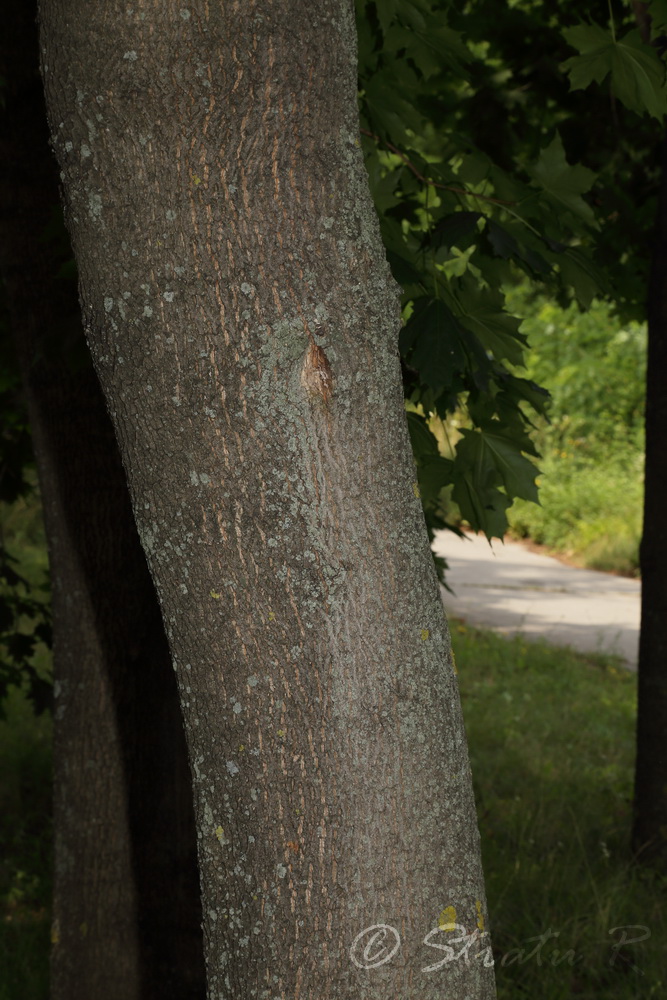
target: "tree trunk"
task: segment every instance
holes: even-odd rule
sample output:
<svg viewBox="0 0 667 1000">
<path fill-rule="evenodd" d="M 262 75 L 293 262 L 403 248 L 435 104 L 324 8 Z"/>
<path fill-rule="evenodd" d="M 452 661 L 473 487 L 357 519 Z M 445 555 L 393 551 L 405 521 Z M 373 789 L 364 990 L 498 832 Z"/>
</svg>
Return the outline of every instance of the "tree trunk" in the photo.
<svg viewBox="0 0 667 1000">
<path fill-rule="evenodd" d="M 665 748 L 667 733 L 667 519 L 665 515 L 665 499 L 667 495 L 667 394 L 664 387 L 667 374 L 667 185 L 667 138 L 664 143 L 661 189 L 654 237 L 648 307 L 648 347 L 645 426 L 646 436 L 644 522 L 640 554 L 642 581 L 642 596 L 638 675 L 637 753 L 635 779 L 633 847 L 640 862 L 664 868 L 667 864 L 667 755 Z"/>
<path fill-rule="evenodd" d="M 209 998 L 484 1000 L 495 995 L 486 934 L 486 911 L 469 766 L 449 638 L 418 499 L 404 413 L 398 353 L 399 301 L 382 249 L 359 147 L 353 7 L 349 0 L 270 2 L 162 4 L 47 0 L 42 3 L 43 76 L 77 260 L 87 336 L 118 436 L 140 534 L 161 603 L 180 690 L 193 777 Z"/>
<path fill-rule="evenodd" d="M 5 13 L 1 72 L 6 81 L 2 142 L 3 177 L 1 263 L 10 316 L 24 379 L 48 535 L 54 611 L 54 803 L 55 853 L 51 1000 L 179 1000 L 204 996 L 199 892 L 190 779 L 176 686 L 156 596 L 137 535 L 113 429 L 84 343 L 74 284 L 57 278 L 58 263 L 44 235 L 58 201 L 56 164 L 49 148 L 42 87 L 39 78 L 35 7 L 20 2 Z"/>
</svg>

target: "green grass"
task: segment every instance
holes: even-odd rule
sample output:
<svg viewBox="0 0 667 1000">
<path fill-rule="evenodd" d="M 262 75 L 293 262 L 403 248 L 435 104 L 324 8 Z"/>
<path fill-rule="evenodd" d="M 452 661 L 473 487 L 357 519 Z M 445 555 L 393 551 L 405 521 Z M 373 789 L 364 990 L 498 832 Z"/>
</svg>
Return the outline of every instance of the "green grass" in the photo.
<svg viewBox="0 0 667 1000">
<path fill-rule="evenodd" d="M 507 638 L 451 623 L 476 790 L 500 1000 L 528 997 L 546 1000 L 580 997 L 592 1000 L 636 1000 L 667 995 L 667 964 L 665 960 L 667 879 L 637 869 L 629 852 L 634 745 L 635 678 L 609 658 L 584 656 L 546 645 Z M 644 942 L 618 947 L 623 932 L 612 929 L 635 925 L 626 938 L 647 935 Z"/>
<path fill-rule="evenodd" d="M 635 678 L 609 658 L 587 656 L 517 638 L 511 640 L 453 621 L 452 628 L 477 797 L 500 1000 L 566 1000 L 645 1000 L 667 996 L 667 965 L 665 961 L 667 881 L 635 867 L 629 851 L 634 740 Z M 50 821 L 49 727 L 47 718 L 35 720 L 23 698 L 16 696 L 10 702 L 7 722 L 0 723 L 0 751 L 5 762 L 0 789 L 0 810 L 2 931 L 0 935 L 0 1000 L 47 1000 Z M 627 937 L 648 935 L 644 941 L 617 948 L 623 932 L 612 929 L 636 927 Z"/>
<path fill-rule="evenodd" d="M 51 757 L 50 746 L 51 726 L 48 714 L 36 719 L 25 697 L 14 688 L 5 704 L 7 716 L 0 724 L 0 757 L 2 764 L 0 775 L 0 1000 L 45 1000 L 48 996 L 49 908 L 51 877 Z"/>
</svg>

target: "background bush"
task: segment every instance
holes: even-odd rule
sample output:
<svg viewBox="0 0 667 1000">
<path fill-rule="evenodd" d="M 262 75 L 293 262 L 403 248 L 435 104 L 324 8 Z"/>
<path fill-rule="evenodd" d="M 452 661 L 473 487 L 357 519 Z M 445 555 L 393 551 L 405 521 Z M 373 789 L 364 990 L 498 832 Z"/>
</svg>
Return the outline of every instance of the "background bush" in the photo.
<svg viewBox="0 0 667 1000">
<path fill-rule="evenodd" d="M 565 308 L 535 295 L 525 286 L 517 286 L 510 294 L 510 307 L 526 317 L 521 330 L 528 337 L 527 376 L 551 392 L 550 422 L 542 421 L 535 429 L 535 441 L 541 454 L 540 505 L 517 500 L 508 513 L 512 533 L 547 545 L 589 567 L 632 574 L 638 573 L 638 550 L 641 533 L 643 481 L 643 426 L 647 337 L 645 324 L 631 322 L 623 327 L 608 305 L 597 302 L 584 314 L 574 305 Z"/>
</svg>

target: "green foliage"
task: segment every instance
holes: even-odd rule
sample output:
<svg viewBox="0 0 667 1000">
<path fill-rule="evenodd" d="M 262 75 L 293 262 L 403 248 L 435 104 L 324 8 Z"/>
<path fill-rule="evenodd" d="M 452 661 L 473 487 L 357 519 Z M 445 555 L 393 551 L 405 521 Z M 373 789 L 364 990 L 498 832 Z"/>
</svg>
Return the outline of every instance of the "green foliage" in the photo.
<svg viewBox="0 0 667 1000">
<path fill-rule="evenodd" d="M 542 453 L 539 506 L 518 502 L 509 515 L 512 532 L 566 553 L 584 565 L 594 568 L 637 574 L 642 515 L 643 473 L 643 419 L 647 341 L 645 325 L 630 321 L 622 326 L 608 305 L 596 301 L 586 314 L 572 306 L 563 310 L 546 298 L 530 296 L 525 287 L 513 289 L 509 297 L 515 307 L 530 314 L 521 327 L 532 345 L 526 358 L 529 375 L 547 385 L 551 394 L 550 423 L 540 423 L 535 440 Z"/>
<path fill-rule="evenodd" d="M 449 488 L 472 527 L 502 537 L 507 527 L 506 511 L 516 498 L 535 500 L 536 452 L 528 436 L 531 422 L 543 414 L 546 397 L 532 373 L 520 384 L 515 370 L 522 365 L 526 342 L 505 291 L 522 274 L 565 303 L 573 297 L 586 309 L 598 294 L 611 294 L 612 286 L 592 251 L 602 232 L 607 246 L 617 210 L 610 211 L 598 194 L 601 181 L 615 191 L 631 157 L 614 134 L 619 118 L 605 107 L 603 129 L 597 115 L 593 130 L 599 139 L 594 170 L 571 157 L 564 139 L 576 117 L 568 102 L 566 70 L 574 90 L 611 75 L 613 92 L 633 111 L 656 113 L 664 96 L 664 68 L 660 56 L 629 27 L 627 11 L 619 16 L 620 38 L 602 27 L 555 22 L 545 1 L 515 5 L 499 19 L 497 7 L 479 0 L 469 0 L 463 12 L 446 2 L 396 0 L 389 5 L 357 0 L 359 30 L 360 106 L 364 151 L 389 262 L 403 288 L 405 325 L 400 340 L 406 397 L 423 421 L 422 431 L 413 442 L 428 528 L 441 527 L 435 495 Z M 462 409 L 468 414 L 468 425 L 453 451 L 440 461 L 425 437 L 430 413 L 445 418 Z M 613 285 L 621 308 L 629 315 L 643 296 L 631 267 L 623 282 Z M 493 143 L 476 127 L 481 107 L 491 91 L 499 109 L 492 127 Z M 541 48 L 518 47 L 512 23 L 543 38 Z M 539 51 L 557 51 L 547 84 L 539 64 Z M 563 37 L 581 53 L 567 61 Z M 579 10 L 572 4 L 564 15 L 578 22 Z"/>
<path fill-rule="evenodd" d="M 637 451 L 640 447 L 643 428 L 647 350 L 647 326 L 632 321 L 622 324 L 609 305 L 598 301 L 584 314 L 573 305 L 564 309 L 545 297 L 532 295 L 525 285 L 509 292 L 510 305 L 527 316 L 521 327 L 531 346 L 525 357 L 528 377 L 546 385 L 550 393 L 549 425 L 542 423 L 537 439 L 537 447 L 576 448 L 579 456 L 600 458 L 602 452 L 611 452 L 619 446 L 630 443 Z"/>
<path fill-rule="evenodd" d="M 600 84 L 610 75 L 612 93 L 629 109 L 639 114 L 647 112 L 661 122 L 667 110 L 667 92 L 665 88 L 665 67 L 656 50 L 643 42 L 638 29 L 633 29 L 620 40 L 598 25 L 580 26 L 563 30 L 563 35 L 571 46 L 579 51 L 580 55 L 567 60 L 562 67 L 569 75 L 572 90 L 584 89 L 594 82 Z"/>
<path fill-rule="evenodd" d="M 521 273 L 565 305 L 574 298 L 586 310 L 600 294 L 612 297 L 623 320 L 643 315 L 648 261 L 647 229 L 652 225 L 659 172 L 655 155 L 661 132 L 640 122 L 639 115 L 661 119 L 666 109 L 662 47 L 650 44 L 643 21 L 638 29 L 632 9 L 618 5 L 609 30 L 607 2 L 592 5 L 585 12 L 598 23 L 581 24 L 581 5 L 534 0 L 499 8 L 490 0 L 468 0 L 461 8 L 443 0 L 392 0 L 391 4 L 357 0 L 359 30 L 360 106 L 365 156 L 389 262 L 404 291 L 405 327 L 400 339 L 406 397 L 424 423 L 414 451 L 429 530 L 442 526 L 436 494 L 451 493 L 472 526 L 490 536 L 505 534 L 508 509 L 516 498 L 535 499 L 535 447 L 525 447 L 531 423 L 544 414 L 543 373 L 516 382 L 525 349 L 516 309 L 504 292 Z M 460 411 L 467 413 L 467 430 L 441 462 L 426 441 L 431 413 L 443 418 Z M 664 0 L 651 4 L 653 41 L 667 23 Z M 498 425 L 502 425 L 502 448 L 493 445 Z M 586 384 L 586 396 L 591 399 L 597 378 Z"/>
<path fill-rule="evenodd" d="M 557 132 L 554 139 L 541 153 L 536 163 L 529 171 L 535 186 L 541 189 L 550 196 L 549 208 L 553 208 L 554 202 L 564 211 L 580 217 L 589 224 L 596 225 L 594 214 L 590 206 L 580 196 L 589 191 L 596 178 L 593 172 L 580 165 L 570 166 L 567 162 L 564 148 L 560 136 Z"/>
<path fill-rule="evenodd" d="M 470 85 L 470 65 L 484 60 L 458 31 L 449 29 L 441 5 L 394 3 L 390 8 L 359 0 L 360 52 L 360 104 L 366 159 L 388 257 L 397 280 L 403 284 L 406 323 L 400 339 L 406 397 L 423 416 L 422 432 L 412 440 L 429 529 L 441 526 L 433 496 L 449 486 L 473 527 L 501 537 L 507 528 L 505 511 L 516 496 L 535 499 L 535 468 L 527 456 L 536 454 L 527 436 L 528 418 L 519 403 L 528 401 L 540 414 L 547 395 L 519 380 L 507 366 L 521 364 L 525 344 L 517 320 L 507 312 L 501 286 L 513 276 L 512 266 L 588 297 L 593 265 L 580 245 L 583 230 L 595 222 L 593 212 L 581 196 L 591 185 L 595 175 L 581 166 L 570 168 L 557 132 L 538 154 L 533 166 L 515 164 L 512 176 L 456 131 L 462 116 L 452 110 L 449 134 L 442 131 L 439 115 L 429 101 L 458 101 Z M 466 404 L 472 423 L 449 459 L 436 463 L 437 452 L 426 441 L 428 413 L 444 417 Z M 572 254 L 575 239 L 581 260 Z"/>
<path fill-rule="evenodd" d="M 10 686 L 17 685 L 26 687 L 38 714 L 50 705 L 51 685 L 35 665 L 35 655 L 42 645 L 51 646 L 51 625 L 48 587 L 44 588 L 45 557 L 40 567 L 28 567 L 27 575 L 18 556 L 23 554 L 20 522 L 26 499 L 33 493 L 35 480 L 31 440 L 24 403 L 21 394 L 18 366 L 9 341 L 7 319 L 4 315 L 0 320 L 0 411 L 3 421 L 0 437 L 0 720 L 3 714 L 3 706 Z M 43 555 L 44 543 L 40 513 L 35 524 L 33 519 L 32 527 L 39 537 L 30 540 Z"/>
<path fill-rule="evenodd" d="M 570 445 L 570 450 L 552 450 L 545 455 L 539 482 L 541 506 L 518 502 L 510 514 L 511 531 L 520 537 L 528 537 L 568 556 L 588 568 L 619 572 L 629 575 L 637 575 L 639 566 L 639 546 L 642 528 L 643 454 L 630 446 L 619 447 L 614 455 L 607 454 L 603 459 L 593 456 L 583 457 L 577 454 L 576 446 Z"/>
<path fill-rule="evenodd" d="M 50 595 L 48 586 L 46 545 L 40 505 L 34 493 L 34 475 L 28 475 L 26 496 L 15 500 L 13 504 L 0 504 L 1 533 L 0 562 L 0 719 L 3 718 L 5 701 L 11 688 L 19 687 L 26 692 L 38 715 L 50 707 L 52 695 L 48 653 L 51 647 Z"/>
<path fill-rule="evenodd" d="M 647 12 L 651 23 L 651 38 L 654 42 L 659 40 L 667 31 L 667 4 L 666 0 L 653 0 L 653 2 L 649 3 Z"/>
<path fill-rule="evenodd" d="M 14 345 L 22 340 L 21 322 L 32 323 L 29 315 L 18 317 L 18 329 L 11 330 L 4 283 L 0 282 L 0 411 L 2 429 L 0 433 L 0 720 L 3 716 L 5 702 L 11 688 L 18 687 L 26 692 L 38 715 L 51 707 L 52 691 L 47 653 L 52 643 L 50 596 L 44 532 L 36 485 L 37 480 L 27 410 L 21 387 L 21 373 Z M 76 294 L 76 269 L 61 207 L 55 205 L 40 238 L 39 258 L 47 254 L 53 274 L 71 289 L 70 303 L 62 299 L 63 312 L 53 317 L 50 331 L 39 338 L 39 363 L 55 359 L 76 368 L 91 363 L 82 333 Z"/>
<path fill-rule="evenodd" d="M 33 588 L 27 579 L 16 572 L 9 561 L 17 562 L 5 551 L 4 561 L 0 566 L 0 720 L 4 713 L 4 703 L 11 686 L 24 687 L 29 695 L 37 715 L 51 707 L 52 683 L 35 664 L 35 658 L 41 646 L 51 647 L 52 640 L 49 605 L 40 591 Z"/>
</svg>

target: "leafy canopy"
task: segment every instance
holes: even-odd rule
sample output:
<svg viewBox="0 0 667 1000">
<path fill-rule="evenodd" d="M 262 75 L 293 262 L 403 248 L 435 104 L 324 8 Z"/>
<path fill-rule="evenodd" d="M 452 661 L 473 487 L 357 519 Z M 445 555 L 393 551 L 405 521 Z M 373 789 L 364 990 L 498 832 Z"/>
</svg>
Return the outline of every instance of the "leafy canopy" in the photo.
<svg viewBox="0 0 667 1000">
<path fill-rule="evenodd" d="M 443 0 L 357 0 L 359 39 L 359 98 L 364 152 L 389 264 L 403 291 L 404 326 L 399 341 L 410 432 L 429 532 L 444 525 L 441 501 L 447 487 L 471 527 L 502 538 L 507 528 L 506 511 L 516 497 L 537 501 L 535 451 L 530 436 L 533 421 L 545 414 L 549 395 L 520 373 L 526 347 L 520 319 L 508 306 L 507 295 L 520 277 L 538 284 L 564 304 L 573 300 L 586 310 L 597 296 L 614 297 L 621 313 L 638 315 L 645 291 L 646 249 L 628 266 L 628 245 L 646 243 L 646 233 L 637 226 L 637 204 L 657 180 L 657 172 L 642 170 L 659 137 L 638 130 L 636 114 L 622 120 L 604 91 L 587 93 L 585 102 L 571 92 L 611 80 L 611 92 L 627 109 L 661 118 L 665 110 L 664 65 L 658 51 L 644 40 L 626 8 L 619 18 L 620 29 L 581 24 L 581 8 L 572 4 L 517 0 L 501 9 L 490 0 L 468 0 L 461 9 Z M 434 418 L 447 419 L 464 414 L 461 438 L 442 455 L 435 436 Z M 619 126 L 629 122 L 633 137 L 619 139 Z M 667 23 L 667 2 L 660 0 L 661 17 Z M 633 215 L 636 229 L 620 224 Z"/>
</svg>

